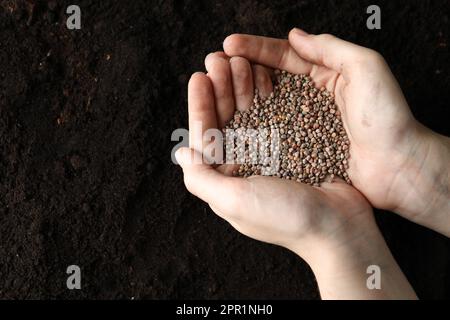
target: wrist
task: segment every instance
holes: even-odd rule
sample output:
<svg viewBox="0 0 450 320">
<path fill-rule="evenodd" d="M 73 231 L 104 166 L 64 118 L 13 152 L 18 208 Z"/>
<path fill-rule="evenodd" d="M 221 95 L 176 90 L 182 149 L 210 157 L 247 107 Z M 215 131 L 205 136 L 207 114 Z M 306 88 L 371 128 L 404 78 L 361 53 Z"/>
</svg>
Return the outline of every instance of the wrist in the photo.
<svg viewBox="0 0 450 320">
<path fill-rule="evenodd" d="M 309 254 L 304 257 L 316 276 L 322 299 L 417 299 L 416 295 L 394 259 L 371 215 L 369 219 L 365 218 L 354 221 L 354 225 L 349 228 L 353 232 L 347 232 L 347 236 L 338 240 L 326 238 L 316 240 L 315 250 L 311 250 Z M 370 289 L 366 283 L 371 274 L 367 271 L 370 266 L 379 267 L 381 283 L 380 289 Z"/>
<path fill-rule="evenodd" d="M 399 198 L 396 206 L 393 211 L 419 224 L 423 225 L 450 237 L 450 195 L 449 191 L 450 187 L 450 138 L 439 135 L 419 124 L 416 131 L 416 146 L 406 160 L 404 168 L 400 174 L 400 178 L 395 188 L 405 192 L 399 193 Z"/>
</svg>

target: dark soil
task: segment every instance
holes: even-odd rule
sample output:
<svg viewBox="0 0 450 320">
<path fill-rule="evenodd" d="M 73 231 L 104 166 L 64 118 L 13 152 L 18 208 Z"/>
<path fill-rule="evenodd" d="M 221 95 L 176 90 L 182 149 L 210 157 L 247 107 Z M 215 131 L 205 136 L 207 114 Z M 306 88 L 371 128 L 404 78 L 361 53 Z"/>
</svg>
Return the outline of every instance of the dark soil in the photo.
<svg viewBox="0 0 450 320">
<path fill-rule="evenodd" d="M 240 235 L 185 190 L 180 170 L 170 162 L 172 129 L 187 126 L 186 87 L 190 74 L 203 68 L 203 58 L 208 53 L 219 49 L 226 35 L 237 32 L 284 37 L 293 26 L 300 26 L 311 32 L 327 32 L 378 50 L 386 57 L 399 81 L 417 118 L 426 125 L 443 134 L 449 135 L 450 67 L 448 59 L 450 4 L 446 1 L 376 1 L 382 8 L 382 31 L 370 31 L 365 27 L 366 9 L 371 2 L 358 0 L 236 1 L 187 0 L 77 1 L 0 0 L 0 298 L 273 298 L 314 299 L 319 298 L 313 274 L 304 262 L 286 250 L 254 241 Z M 450 298 L 450 240 L 386 212 L 377 212 L 377 219 L 398 262 L 422 298 Z M 79 4 L 82 10 L 82 31 L 68 31 L 65 26 L 65 8 L 70 4 Z M 82 269 L 82 290 L 69 291 L 66 287 L 66 267 L 77 263 Z"/>
</svg>

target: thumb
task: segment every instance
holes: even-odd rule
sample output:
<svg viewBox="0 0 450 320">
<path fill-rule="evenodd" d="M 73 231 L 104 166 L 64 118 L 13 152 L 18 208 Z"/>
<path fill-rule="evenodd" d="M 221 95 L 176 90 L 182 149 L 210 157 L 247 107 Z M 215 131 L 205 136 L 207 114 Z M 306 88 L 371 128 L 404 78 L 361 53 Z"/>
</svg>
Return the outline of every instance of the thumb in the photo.
<svg viewBox="0 0 450 320">
<path fill-rule="evenodd" d="M 249 182 L 245 179 L 225 176 L 210 166 L 201 162 L 201 154 L 194 150 L 187 148 L 180 148 L 175 154 L 177 161 L 183 169 L 184 179 L 185 185 L 189 192 L 206 202 L 212 207 L 217 208 L 223 218 L 227 219 L 232 218 L 238 218 L 239 213 L 242 209 L 241 202 L 249 188 Z"/>
<path fill-rule="evenodd" d="M 344 75 L 344 77 L 350 75 L 351 69 L 350 67 L 354 62 L 363 58 L 368 54 L 374 51 L 340 39 L 334 36 L 328 34 L 314 35 L 310 35 L 295 27 L 289 34 L 289 42 L 300 57 L 317 65 L 321 65 L 331 69 Z"/>
</svg>

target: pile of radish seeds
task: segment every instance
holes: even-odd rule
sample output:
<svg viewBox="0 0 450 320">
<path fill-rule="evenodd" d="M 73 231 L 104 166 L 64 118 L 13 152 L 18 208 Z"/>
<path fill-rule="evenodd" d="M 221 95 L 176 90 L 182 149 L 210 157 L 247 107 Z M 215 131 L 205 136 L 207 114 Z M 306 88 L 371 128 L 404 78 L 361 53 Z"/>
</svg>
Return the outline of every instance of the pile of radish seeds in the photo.
<svg viewBox="0 0 450 320">
<path fill-rule="evenodd" d="M 229 122 L 225 129 L 232 129 L 236 130 L 249 129 L 276 131 L 279 139 L 276 148 L 276 153 L 279 159 L 278 170 L 271 175 L 281 178 L 296 181 L 318 187 L 324 181 L 332 181 L 334 177 L 338 177 L 351 184 L 348 174 L 349 148 L 350 143 L 342 122 L 341 115 L 335 103 L 333 93 L 328 92 L 325 88 L 317 89 L 309 76 L 303 75 L 296 75 L 283 71 L 275 70 L 274 90 L 268 98 L 262 98 L 256 90 L 252 106 L 248 110 L 235 112 L 233 119 Z M 239 162 L 239 168 L 234 172 L 234 176 L 248 177 L 262 174 L 265 164 L 252 161 L 248 157 L 248 151 L 246 151 L 245 161 Z M 275 154 L 270 148 L 266 148 L 266 157 Z M 228 149 L 225 151 L 237 154 L 237 149 Z"/>
</svg>

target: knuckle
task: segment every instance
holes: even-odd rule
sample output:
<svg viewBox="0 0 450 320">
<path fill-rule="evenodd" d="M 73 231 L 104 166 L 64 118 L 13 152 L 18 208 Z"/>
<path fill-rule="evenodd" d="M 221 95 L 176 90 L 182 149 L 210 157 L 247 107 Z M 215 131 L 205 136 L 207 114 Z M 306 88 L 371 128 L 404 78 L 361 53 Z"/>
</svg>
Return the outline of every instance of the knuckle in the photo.
<svg viewBox="0 0 450 320">
<path fill-rule="evenodd" d="M 321 34 L 316 37 L 321 41 L 325 42 L 332 41 L 335 37 L 333 35 L 326 33 L 325 34 Z"/>
<path fill-rule="evenodd" d="M 219 100 L 220 101 L 224 99 L 228 99 L 229 97 L 229 93 L 228 88 L 230 87 L 228 81 L 224 79 L 218 79 L 213 82 L 214 84 L 214 92 L 215 98 Z"/>
<path fill-rule="evenodd" d="M 227 87 L 229 83 L 229 79 L 227 75 L 223 73 L 219 73 L 215 75 L 214 76 L 214 82 L 217 87 L 222 88 Z"/>
<path fill-rule="evenodd" d="M 359 56 L 359 57 L 358 61 L 360 66 L 363 68 L 377 66 L 375 67 L 381 66 L 385 64 L 385 61 L 382 55 L 378 52 L 372 49 L 365 49 Z"/>
<path fill-rule="evenodd" d="M 367 57 L 367 60 L 371 62 L 371 63 L 375 63 L 380 64 L 384 63 L 384 57 L 378 52 L 372 49 L 368 49 L 367 54 L 366 52 Z"/>
<path fill-rule="evenodd" d="M 244 96 L 249 93 L 250 90 L 248 85 L 246 83 L 245 78 L 242 78 L 238 81 L 242 81 L 240 85 L 234 87 L 234 92 L 235 96 L 239 97 Z M 253 94 L 253 92 L 250 93 Z"/>
<path fill-rule="evenodd" d="M 233 70 L 233 74 L 237 81 L 242 85 L 243 82 L 244 84 L 250 81 L 251 77 L 251 73 L 250 72 L 247 68 L 241 67 L 240 68 L 236 68 Z"/>
</svg>

